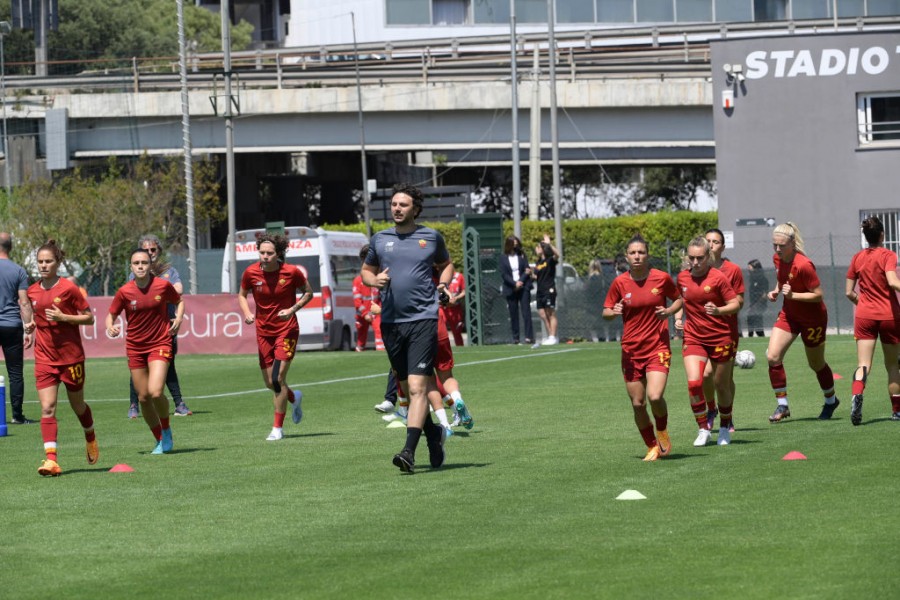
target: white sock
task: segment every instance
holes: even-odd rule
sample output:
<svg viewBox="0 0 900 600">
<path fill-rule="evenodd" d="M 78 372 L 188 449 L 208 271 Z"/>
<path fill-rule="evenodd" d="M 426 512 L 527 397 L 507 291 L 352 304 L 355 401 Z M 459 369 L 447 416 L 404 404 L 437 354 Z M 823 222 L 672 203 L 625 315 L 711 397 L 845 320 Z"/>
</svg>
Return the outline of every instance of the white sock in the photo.
<svg viewBox="0 0 900 600">
<path fill-rule="evenodd" d="M 437 415 L 440 425 L 444 427 L 449 427 L 449 422 L 446 414 L 446 410 L 443 408 L 436 410 L 433 412 Z"/>
<path fill-rule="evenodd" d="M 778 397 L 777 400 L 778 404 L 782 406 L 789 406 L 787 396 L 782 396 L 784 397 Z"/>
<path fill-rule="evenodd" d="M 451 392 L 450 395 L 454 402 L 457 401 L 462 400 L 462 398 L 461 393 L 457 390 L 458 391 Z"/>
</svg>

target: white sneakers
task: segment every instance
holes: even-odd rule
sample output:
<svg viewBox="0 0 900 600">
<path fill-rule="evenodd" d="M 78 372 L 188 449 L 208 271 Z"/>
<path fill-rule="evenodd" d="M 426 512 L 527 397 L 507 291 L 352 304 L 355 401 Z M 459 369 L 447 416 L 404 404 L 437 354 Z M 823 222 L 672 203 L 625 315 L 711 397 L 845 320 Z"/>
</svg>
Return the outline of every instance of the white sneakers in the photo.
<svg viewBox="0 0 900 600">
<path fill-rule="evenodd" d="M 273 427 L 271 432 L 265 441 L 278 441 L 283 439 L 283 429 L 279 427 Z"/>
<path fill-rule="evenodd" d="M 708 444 L 710 440 L 711 436 L 711 431 L 706 429 L 699 429 L 697 437 L 693 443 L 693 446 L 698 447 L 702 447 Z"/>
<path fill-rule="evenodd" d="M 389 400 L 384 400 L 384 401 L 374 406 L 374 410 L 381 413 L 390 413 L 394 412 L 394 406 Z"/>
<path fill-rule="evenodd" d="M 731 441 L 730 433 L 728 427 L 723 427 L 719 429 L 717 444 L 721 446 L 729 445 Z"/>
<path fill-rule="evenodd" d="M 556 345 L 560 342 L 556 336 L 549 336 L 541 342 L 541 345 L 547 346 L 552 345 Z"/>
</svg>

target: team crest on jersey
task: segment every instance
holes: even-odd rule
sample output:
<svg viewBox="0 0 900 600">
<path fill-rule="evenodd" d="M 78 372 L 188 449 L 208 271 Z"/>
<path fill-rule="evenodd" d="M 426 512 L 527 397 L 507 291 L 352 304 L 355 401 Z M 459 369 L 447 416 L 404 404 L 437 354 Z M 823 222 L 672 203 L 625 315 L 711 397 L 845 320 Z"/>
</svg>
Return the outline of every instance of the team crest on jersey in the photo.
<svg viewBox="0 0 900 600">
<path fill-rule="evenodd" d="M 286 281 L 284 278 L 280 278 L 278 283 L 279 285 L 283 285 L 287 282 Z"/>
<path fill-rule="evenodd" d="M 659 295 L 660 291 L 658 288 L 655 287 L 650 290 L 652 295 Z"/>
<path fill-rule="evenodd" d="M 155 301 L 158 302 L 162 299 L 160 295 L 156 295 L 154 298 Z"/>
<path fill-rule="evenodd" d="M 170 274 L 171 273 L 167 272 L 163 275 L 164 278 L 168 279 L 170 278 Z"/>
<path fill-rule="evenodd" d="M 794 274 L 792 271 L 788 276 L 788 280 L 792 280 L 794 278 Z"/>
<path fill-rule="evenodd" d="M 711 286 L 707 285 L 706 284 L 703 289 L 705 293 L 709 293 L 711 290 Z"/>
<path fill-rule="evenodd" d="M 54 304 L 58 304 L 61 302 L 61 298 L 57 296 L 57 297 L 54 298 L 53 301 Z"/>
<path fill-rule="evenodd" d="M 418 241 L 419 245 L 421 248 L 425 248 L 427 244 L 426 240 L 423 239 Z"/>
</svg>

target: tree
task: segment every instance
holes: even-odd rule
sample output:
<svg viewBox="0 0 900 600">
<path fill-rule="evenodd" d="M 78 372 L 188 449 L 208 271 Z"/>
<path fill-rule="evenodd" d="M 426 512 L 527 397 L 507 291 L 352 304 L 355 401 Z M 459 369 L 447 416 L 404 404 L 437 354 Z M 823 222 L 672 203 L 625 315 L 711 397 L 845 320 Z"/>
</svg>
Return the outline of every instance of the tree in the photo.
<svg viewBox="0 0 900 600">
<path fill-rule="evenodd" d="M 636 214 L 669 210 L 690 210 L 697 200 L 698 194 L 701 190 L 711 195 L 715 195 L 716 191 L 714 168 L 702 166 L 671 166 L 669 167 L 651 167 L 643 169 L 641 179 L 636 183 L 625 183 L 622 171 L 613 185 L 608 187 L 607 204 L 611 212 L 616 215 Z"/>
<path fill-rule="evenodd" d="M 49 239 L 56 239 L 66 253 L 65 266 L 70 273 L 81 273 L 80 280 L 84 285 L 108 296 L 124 281 L 129 254 L 136 246 L 138 237 L 145 233 L 157 233 L 171 249 L 187 243 L 184 213 L 184 182 L 175 158 L 155 164 L 146 155 L 133 166 L 124 166 L 111 158 L 104 173 L 97 177 L 90 177 L 77 169 L 55 181 L 41 180 L 32 181 L 18 188 L 6 208 L 7 223 L 14 223 L 18 250 L 29 256 L 17 256 L 26 264 L 36 248 Z M 217 196 L 218 186 L 209 165 L 199 162 L 195 171 L 195 211 L 198 222 L 207 220 L 214 224 L 224 219 L 224 211 Z"/>
<path fill-rule="evenodd" d="M 71 62 L 50 66 L 51 73 L 70 73 L 94 69 L 105 69 L 131 65 L 132 57 L 148 58 L 157 57 L 175 58 L 178 54 L 177 12 L 174 0 L 60 0 L 59 31 L 48 34 L 48 60 Z M 218 14 L 197 6 L 191 0 L 185 0 L 184 5 L 186 40 L 197 42 L 196 50 L 200 52 L 221 51 L 221 20 Z M 34 61 L 33 31 L 15 30 L 8 37 L 5 48 L 12 72 L 32 72 L 24 66 Z M 243 20 L 231 28 L 232 50 L 246 50 L 252 40 L 253 25 Z M 0 8 L 0 18 L 10 20 L 10 3 L 6 2 Z"/>
</svg>

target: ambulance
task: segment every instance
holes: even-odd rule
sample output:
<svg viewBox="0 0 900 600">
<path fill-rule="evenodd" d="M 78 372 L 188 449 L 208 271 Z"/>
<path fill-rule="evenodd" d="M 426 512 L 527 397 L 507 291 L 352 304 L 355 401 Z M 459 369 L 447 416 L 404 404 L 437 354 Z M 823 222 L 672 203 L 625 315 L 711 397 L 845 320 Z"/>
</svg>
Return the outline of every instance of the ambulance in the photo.
<svg viewBox="0 0 900 600">
<path fill-rule="evenodd" d="M 297 313 L 300 332 L 300 350 L 351 350 L 356 346 L 355 311 L 353 302 L 352 281 L 360 272 L 359 250 L 369 241 L 363 233 L 327 231 L 321 228 L 299 227 L 285 227 L 285 234 L 290 241 L 286 256 L 287 262 L 298 266 L 307 278 L 314 293 L 313 299 Z M 244 270 L 259 259 L 256 243 L 257 236 L 266 233 L 265 229 L 236 231 L 236 254 L 238 287 Z M 223 293 L 230 292 L 229 253 L 224 252 L 221 287 Z M 375 347 L 370 341 L 367 346 Z"/>
</svg>

